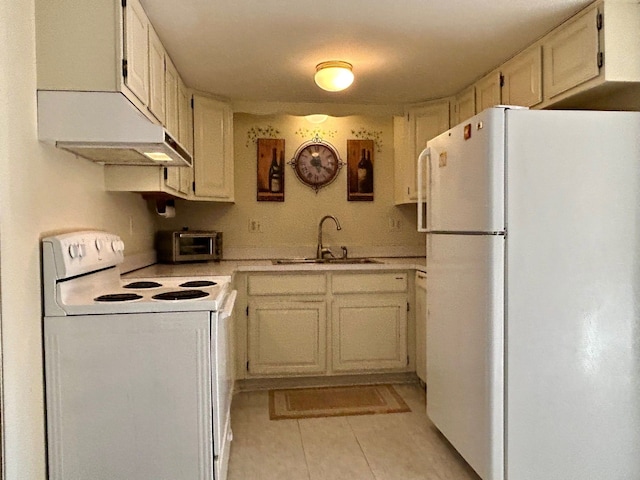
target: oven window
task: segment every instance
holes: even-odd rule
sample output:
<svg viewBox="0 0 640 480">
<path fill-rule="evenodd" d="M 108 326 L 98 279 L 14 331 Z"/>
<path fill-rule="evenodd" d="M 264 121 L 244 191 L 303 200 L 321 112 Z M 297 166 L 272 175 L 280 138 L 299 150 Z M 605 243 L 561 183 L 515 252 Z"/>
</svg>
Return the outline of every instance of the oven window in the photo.
<svg viewBox="0 0 640 480">
<path fill-rule="evenodd" d="M 194 236 L 187 237 L 181 237 L 179 241 L 179 256 L 200 255 L 208 255 L 212 254 L 212 238 L 207 236 L 202 237 Z"/>
</svg>

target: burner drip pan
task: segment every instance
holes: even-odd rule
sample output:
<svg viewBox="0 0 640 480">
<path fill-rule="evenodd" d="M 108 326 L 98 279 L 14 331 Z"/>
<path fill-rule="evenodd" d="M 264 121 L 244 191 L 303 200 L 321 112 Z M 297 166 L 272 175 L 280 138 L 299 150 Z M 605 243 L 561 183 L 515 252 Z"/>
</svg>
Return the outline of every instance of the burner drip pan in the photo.
<svg viewBox="0 0 640 480">
<path fill-rule="evenodd" d="M 188 300 L 206 297 L 210 294 L 201 290 L 180 290 L 178 291 L 173 291 L 161 293 L 153 296 L 152 298 L 156 300 Z"/>
<path fill-rule="evenodd" d="M 135 293 L 121 293 L 117 294 L 108 294 L 99 296 L 94 299 L 94 301 L 101 302 L 121 302 L 132 301 L 137 300 L 143 298 L 142 296 Z"/>
<path fill-rule="evenodd" d="M 208 280 L 195 280 L 191 281 L 188 281 L 179 285 L 180 287 L 191 288 L 200 288 L 212 286 L 214 286 L 218 283 Z"/>
<path fill-rule="evenodd" d="M 132 289 L 145 289 L 158 288 L 162 286 L 160 283 L 152 281 L 136 281 L 123 286 L 123 288 Z"/>
</svg>

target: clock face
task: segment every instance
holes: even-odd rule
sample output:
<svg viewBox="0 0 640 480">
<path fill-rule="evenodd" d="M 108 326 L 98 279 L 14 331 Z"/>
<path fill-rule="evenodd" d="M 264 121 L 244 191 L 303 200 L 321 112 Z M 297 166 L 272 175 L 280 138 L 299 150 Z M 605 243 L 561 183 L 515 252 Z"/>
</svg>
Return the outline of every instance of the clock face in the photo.
<svg viewBox="0 0 640 480">
<path fill-rule="evenodd" d="M 342 165 L 337 153 L 333 147 L 325 142 L 312 141 L 302 145 L 298 150 L 293 160 L 293 165 L 298 178 L 304 183 L 316 189 L 326 185 L 335 179 Z"/>
</svg>

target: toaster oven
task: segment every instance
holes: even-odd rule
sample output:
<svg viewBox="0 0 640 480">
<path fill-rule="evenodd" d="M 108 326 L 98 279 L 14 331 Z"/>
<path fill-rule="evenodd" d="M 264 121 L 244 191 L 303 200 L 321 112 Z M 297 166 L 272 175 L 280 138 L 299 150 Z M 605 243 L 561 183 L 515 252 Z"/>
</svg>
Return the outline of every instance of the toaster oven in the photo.
<svg viewBox="0 0 640 480">
<path fill-rule="evenodd" d="M 166 263 L 194 262 L 211 261 L 220 261 L 222 258 L 222 232 L 210 231 L 197 231 L 183 230 L 181 231 L 158 231 L 156 237 L 156 248 L 159 262 Z"/>
</svg>

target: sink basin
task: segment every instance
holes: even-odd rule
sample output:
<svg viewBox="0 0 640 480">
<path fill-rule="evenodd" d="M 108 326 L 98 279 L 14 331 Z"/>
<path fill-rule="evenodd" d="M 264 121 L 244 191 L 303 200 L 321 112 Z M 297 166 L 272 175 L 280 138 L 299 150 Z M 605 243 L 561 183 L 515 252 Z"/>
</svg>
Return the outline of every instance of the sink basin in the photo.
<svg viewBox="0 0 640 480">
<path fill-rule="evenodd" d="M 379 261 L 368 258 L 327 258 L 323 259 L 311 258 L 295 258 L 293 259 L 283 259 L 273 260 L 273 264 L 278 265 L 307 264 L 367 264 L 380 263 Z"/>
</svg>

